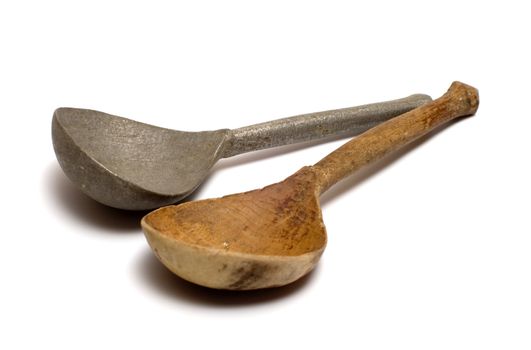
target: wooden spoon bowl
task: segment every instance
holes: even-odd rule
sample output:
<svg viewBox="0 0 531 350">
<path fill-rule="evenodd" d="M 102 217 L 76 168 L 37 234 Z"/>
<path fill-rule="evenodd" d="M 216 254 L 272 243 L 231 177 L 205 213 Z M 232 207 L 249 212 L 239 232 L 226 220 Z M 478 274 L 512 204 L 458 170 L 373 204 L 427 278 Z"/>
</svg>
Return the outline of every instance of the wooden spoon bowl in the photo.
<svg viewBox="0 0 531 350">
<path fill-rule="evenodd" d="M 149 244 L 161 262 L 176 274 L 185 279 L 204 286 L 223 289 L 254 289 L 285 285 L 294 281 L 311 271 L 324 251 L 327 238 L 319 203 L 319 196 L 334 184 L 370 162 L 374 161 L 424 135 L 435 128 L 455 118 L 473 114 L 477 110 L 479 101 L 477 89 L 455 81 L 446 94 L 437 100 L 381 124 L 345 144 L 314 165 L 303 168 L 283 181 L 258 190 L 218 198 L 185 203 L 180 205 L 165 207 L 152 212 L 142 219 L 142 226 Z"/>
<path fill-rule="evenodd" d="M 326 233 L 319 204 L 314 171 L 306 167 L 282 182 L 261 189 L 215 199 L 190 202 L 175 206 L 164 207 L 149 214 L 142 221 L 142 226 L 149 242 L 158 258 L 175 273 L 183 278 L 205 286 L 216 288 L 239 289 L 255 289 L 285 284 L 294 281 L 309 272 L 318 260 L 326 245 Z"/>
</svg>

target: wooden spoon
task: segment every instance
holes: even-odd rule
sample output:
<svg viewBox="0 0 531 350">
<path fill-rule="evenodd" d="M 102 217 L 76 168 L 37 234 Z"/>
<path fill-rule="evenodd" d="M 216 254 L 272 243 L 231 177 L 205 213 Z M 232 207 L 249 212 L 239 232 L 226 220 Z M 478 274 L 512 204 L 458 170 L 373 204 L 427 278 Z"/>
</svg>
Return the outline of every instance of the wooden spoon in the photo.
<svg viewBox="0 0 531 350">
<path fill-rule="evenodd" d="M 313 269 L 325 248 L 327 238 L 318 197 L 337 182 L 365 165 L 383 157 L 454 118 L 474 114 L 478 108 L 479 100 L 477 89 L 459 82 L 454 82 L 446 94 L 434 101 L 388 121 L 373 128 L 342 146 L 314 165 L 304 167 L 283 181 L 258 190 L 217 198 L 184 203 L 180 205 L 164 207 L 150 213 L 142 219 L 142 226 L 148 242 L 159 260 L 178 276 L 197 284 L 213 288 L 241 290 L 281 286 L 295 281 Z"/>
</svg>

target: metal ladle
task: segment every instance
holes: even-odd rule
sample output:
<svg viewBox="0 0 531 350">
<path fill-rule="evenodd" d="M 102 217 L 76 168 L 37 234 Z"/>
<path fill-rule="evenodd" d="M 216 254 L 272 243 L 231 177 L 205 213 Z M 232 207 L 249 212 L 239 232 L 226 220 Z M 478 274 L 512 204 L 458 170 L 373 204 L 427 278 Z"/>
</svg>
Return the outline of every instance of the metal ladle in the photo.
<svg viewBox="0 0 531 350">
<path fill-rule="evenodd" d="M 272 121 L 232 130 L 222 129 L 213 131 L 187 132 L 167 129 L 88 109 L 60 108 L 55 111 L 52 123 L 52 136 L 55 153 L 63 170 L 71 181 L 90 197 L 106 205 L 122 209 L 137 210 L 152 209 L 177 202 L 195 190 L 208 174 L 212 166 L 220 159 L 251 151 L 317 139 L 339 134 L 356 135 L 384 121 L 413 109 L 432 100 L 428 95 L 417 94 L 401 99 L 355 107 L 301 115 Z"/>
</svg>

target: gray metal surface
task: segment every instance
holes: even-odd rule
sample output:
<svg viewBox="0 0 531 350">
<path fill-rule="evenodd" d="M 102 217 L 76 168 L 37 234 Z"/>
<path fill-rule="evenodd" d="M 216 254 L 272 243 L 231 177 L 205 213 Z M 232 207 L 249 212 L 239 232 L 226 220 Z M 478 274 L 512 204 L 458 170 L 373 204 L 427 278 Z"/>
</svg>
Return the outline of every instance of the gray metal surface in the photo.
<svg viewBox="0 0 531 350">
<path fill-rule="evenodd" d="M 92 110 L 72 108 L 60 108 L 55 111 L 52 123 L 52 139 L 57 158 L 64 172 L 85 194 L 102 203 L 117 208 L 132 210 L 147 210 L 174 203 L 190 194 L 204 179 L 217 160 L 250 151 L 322 138 L 337 134 L 356 135 L 379 123 L 419 106 L 431 100 L 428 95 L 413 95 L 406 98 L 386 102 L 291 117 L 233 130 L 226 129 L 198 132 L 186 132 L 162 128 Z"/>
<path fill-rule="evenodd" d="M 428 95 L 416 94 L 405 98 L 360 106 L 312 113 L 280 119 L 236 129 L 229 131 L 227 142 L 229 146 L 225 148 L 223 158 L 251 151 L 324 138 L 337 135 L 352 136 L 360 134 L 370 128 L 395 116 L 402 114 L 432 100 Z"/>
</svg>

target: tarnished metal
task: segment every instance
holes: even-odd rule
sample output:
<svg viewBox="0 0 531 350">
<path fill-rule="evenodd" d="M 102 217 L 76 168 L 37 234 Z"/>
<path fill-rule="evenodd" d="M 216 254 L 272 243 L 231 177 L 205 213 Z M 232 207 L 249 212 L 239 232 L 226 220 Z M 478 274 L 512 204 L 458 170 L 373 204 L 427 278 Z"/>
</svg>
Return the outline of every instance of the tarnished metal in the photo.
<svg viewBox="0 0 531 350">
<path fill-rule="evenodd" d="M 233 130 L 223 129 L 213 131 L 193 132 L 177 131 L 158 127 L 92 110 L 72 108 L 60 108 L 55 111 L 52 123 L 52 139 L 57 158 L 64 172 L 85 194 L 102 203 L 117 208 L 132 210 L 151 209 L 174 203 L 187 196 L 203 181 L 216 161 L 220 159 L 251 151 L 317 139 L 340 134 L 347 136 L 356 135 L 384 121 L 413 109 L 431 100 L 430 96 L 418 94 L 401 99 L 356 107 L 314 113 L 281 119 Z"/>
</svg>

